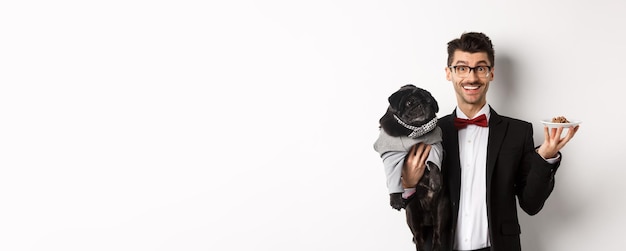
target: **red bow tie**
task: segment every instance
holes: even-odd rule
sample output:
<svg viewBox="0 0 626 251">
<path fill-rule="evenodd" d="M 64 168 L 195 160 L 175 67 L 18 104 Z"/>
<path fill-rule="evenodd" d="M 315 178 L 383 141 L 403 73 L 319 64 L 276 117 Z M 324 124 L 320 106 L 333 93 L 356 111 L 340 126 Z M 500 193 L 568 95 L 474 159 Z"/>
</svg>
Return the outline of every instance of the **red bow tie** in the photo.
<svg viewBox="0 0 626 251">
<path fill-rule="evenodd" d="M 466 125 L 472 124 L 483 127 L 487 127 L 488 126 L 488 122 L 487 118 L 485 114 L 483 114 L 473 119 L 470 119 L 454 118 L 454 126 L 458 129 L 462 129 L 466 127 L 468 126 Z"/>
</svg>

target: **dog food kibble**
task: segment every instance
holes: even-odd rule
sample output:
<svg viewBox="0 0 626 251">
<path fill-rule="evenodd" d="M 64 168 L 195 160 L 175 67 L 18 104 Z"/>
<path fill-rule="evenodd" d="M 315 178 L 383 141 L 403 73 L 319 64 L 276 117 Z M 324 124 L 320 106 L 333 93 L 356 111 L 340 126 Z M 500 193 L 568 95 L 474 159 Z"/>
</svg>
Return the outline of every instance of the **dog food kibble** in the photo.
<svg viewBox="0 0 626 251">
<path fill-rule="evenodd" d="M 553 118 L 552 119 L 552 123 L 570 123 L 570 121 L 569 121 L 563 116 L 558 116 Z"/>
</svg>

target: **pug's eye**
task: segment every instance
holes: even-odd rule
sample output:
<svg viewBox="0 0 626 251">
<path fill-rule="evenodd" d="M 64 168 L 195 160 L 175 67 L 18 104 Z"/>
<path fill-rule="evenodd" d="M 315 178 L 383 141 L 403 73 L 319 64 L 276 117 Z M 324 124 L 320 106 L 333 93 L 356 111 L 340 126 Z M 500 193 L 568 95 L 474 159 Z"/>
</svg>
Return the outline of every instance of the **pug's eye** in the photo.
<svg viewBox="0 0 626 251">
<path fill-rule="evenodd" d="M 406 107 L 410 107 L 412 104 L 412 102 L 411 101 L 407 101 L 405 104 Z"/>
</svg>

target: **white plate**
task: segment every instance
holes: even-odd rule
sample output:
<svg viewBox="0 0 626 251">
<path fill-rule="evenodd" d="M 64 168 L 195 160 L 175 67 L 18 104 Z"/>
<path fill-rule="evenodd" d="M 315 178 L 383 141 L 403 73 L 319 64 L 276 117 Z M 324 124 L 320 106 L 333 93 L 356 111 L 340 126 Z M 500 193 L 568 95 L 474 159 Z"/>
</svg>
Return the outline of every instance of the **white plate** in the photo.
<svg viewBox="0 0 626 251">
<path fill-rule="evenodd" d="M 570 120 L 570 123 L 558 123 L 550 122 L 553 120 L 549 119 L 543 119 L 545 120 L 541 120 L 541 123 L 550 128 L 566 127 L 564 128 L 574 127 L 582 123 L 582 121 L 576 120 Z"/>
</svg>

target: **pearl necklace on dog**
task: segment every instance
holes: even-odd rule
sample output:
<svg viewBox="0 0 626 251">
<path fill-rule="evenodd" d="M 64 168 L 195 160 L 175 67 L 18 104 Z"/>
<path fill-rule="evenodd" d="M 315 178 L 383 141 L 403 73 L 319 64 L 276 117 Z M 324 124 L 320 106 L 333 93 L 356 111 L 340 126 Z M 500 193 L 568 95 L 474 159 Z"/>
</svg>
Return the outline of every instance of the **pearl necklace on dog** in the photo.
<svg viewBox="0 0 626 251">
<path fill-rule="evenodd" d="M 407 124 L 394 114 L 393 116 L 399 124 L 408 129 L 413 131 L 407 136 L 414 139 L 424 135 L 425 134 L 433 130 L 437 125 L 437 117 L 433 118 L 432 120 L 427 123 L 423 125 L 418 127 Z"/>
</svg>

